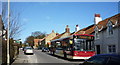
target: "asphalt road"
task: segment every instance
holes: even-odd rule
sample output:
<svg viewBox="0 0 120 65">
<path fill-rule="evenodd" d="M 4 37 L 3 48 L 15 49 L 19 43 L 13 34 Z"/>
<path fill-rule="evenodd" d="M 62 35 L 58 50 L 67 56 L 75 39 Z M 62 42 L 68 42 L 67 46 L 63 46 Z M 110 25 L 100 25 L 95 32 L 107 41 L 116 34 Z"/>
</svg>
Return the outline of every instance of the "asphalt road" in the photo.
<svg viewBox="0 0 120 65">
<path fill-rule="evenodd" d="M 15 61 L 13 65 L 16 64 L 17 64 L 17 65 L 22 63 L 23 64 L 24 63 L 26 65 L 25 63 L 31 63 L 28 65 L 37 65 L 35 64 L 40 65 L 51 65 L 49 64 L 54 65 L 60 65 L 58 64 L 63 65 L 78 65 L 84 61 L 76 60 L 71 60 L 62 58 L 57 56 L 53 56 L 46 52 L 41 52 L 41 50 L 34 50 L 34 54 L 32 55 L 25 55 L 21 49 L 20 52 L 18 53 L 20 53 L 18 57 Z"/>
</svg>

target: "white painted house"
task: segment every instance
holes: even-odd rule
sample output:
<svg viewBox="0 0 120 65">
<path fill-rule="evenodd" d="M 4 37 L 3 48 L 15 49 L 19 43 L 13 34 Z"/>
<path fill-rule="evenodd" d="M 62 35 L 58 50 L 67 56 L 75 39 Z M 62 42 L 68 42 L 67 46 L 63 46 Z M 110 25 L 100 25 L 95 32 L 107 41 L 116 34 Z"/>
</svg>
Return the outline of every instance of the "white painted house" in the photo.
<svg viewBox="0 0 120 65">
<path fill-rule="evenodd" d="M 95 30 L 95 42 L 94 40 L 96 52 L 98 54 L 107 54 L 105 53 L 112 54 L 110 53 L 120 54 L 120 14 L 115 15 L 104 20 L 102 20 L 102 17 L 101 19 L 100 14 L 95 14 L 95 20 L 94 18 L 95 27 L 94 32 Z"/>
</svg>

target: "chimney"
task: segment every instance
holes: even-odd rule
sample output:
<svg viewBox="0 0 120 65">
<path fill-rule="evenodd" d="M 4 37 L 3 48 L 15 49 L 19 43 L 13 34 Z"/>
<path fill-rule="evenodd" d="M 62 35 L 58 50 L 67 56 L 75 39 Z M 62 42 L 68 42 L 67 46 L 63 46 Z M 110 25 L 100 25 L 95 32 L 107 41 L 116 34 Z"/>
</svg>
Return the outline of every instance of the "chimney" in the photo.
<svg viewBox="0 0 120 65">
<path fill-rule="evenodd" d="M 60 35 L 58 34 L 60 33 L 56 33 L 56 36 Z"/>
<path fill-rule="evenodd" d="M 76 25 L 75 30 L 75 32 L 79 31 L 79 27 L 80 26 Z"/>
<path fill-rule="evenodd" d="M 65 32 L 70 33 L 70 30 L 68 25 L 66 25 Z"/>
<path fill-rule="evenodd" d="M 54 33 L 54 30 L 52 30 L 52 33 Z"/>
<path fill-rule="evenodd" d="M 101 20 L 102 22 L 102 17 L 101 19 L 100 14 L 95 14 L 94 23 L 94 24 L 98 24 Z"/>
</svg>

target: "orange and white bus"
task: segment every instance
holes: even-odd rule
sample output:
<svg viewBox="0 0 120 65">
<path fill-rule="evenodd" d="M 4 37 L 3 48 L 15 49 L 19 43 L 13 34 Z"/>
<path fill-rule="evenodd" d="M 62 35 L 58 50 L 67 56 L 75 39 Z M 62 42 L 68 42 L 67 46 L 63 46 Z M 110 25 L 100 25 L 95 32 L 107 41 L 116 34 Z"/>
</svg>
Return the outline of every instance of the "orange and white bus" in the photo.
<svg viewBox="0 0 120 65">
<path fill-rule="evenodd" d="M 51 51 L 50 49 L 51 54 L 54 54 L 65 58 L 74 59 L 87 59 L 94 55 L 95 55 L 94 44 L 94 36 L 93 35 L 83 34 L 75 34 L 64 38 L 56 39 L 51 41 Z"/>
</svg>

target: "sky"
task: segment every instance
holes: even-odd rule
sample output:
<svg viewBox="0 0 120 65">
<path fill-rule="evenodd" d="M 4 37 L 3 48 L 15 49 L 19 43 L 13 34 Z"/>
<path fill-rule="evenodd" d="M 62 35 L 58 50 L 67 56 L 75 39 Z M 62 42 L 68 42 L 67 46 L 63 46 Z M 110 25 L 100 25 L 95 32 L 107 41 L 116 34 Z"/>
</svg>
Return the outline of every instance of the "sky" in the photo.
<svg viewBox="0 0 120 65">
<path fill-rule="evenodd" d="M 19 38 L 21 38 L 23 42 L 24 40 L 25 42 L 25 38 L 31 35 L 31 33 L 37 31 L 46 32 L 48 34 L 52 32 L 52 30 L 53 30 L 58 33 L 63 33 L 65 30 L 66 25 L 69 25 L 70 31 L 71 33 L 75 31 L 75 25 L 78 24 L 80 28 L 81 29 L 90 25 L 94 24 L 94 14 L 96 13 L 100 14 L 103 20 L 109 17 L 116 15 L 118 12 L 118 3 L 116 2 L 11 2 L 10 4 L 11 10 L 22 13 L 21 14 L 20 21 L 22 22 L 23 26 L 22 25 L 22 30 L 21 34 Z"/>
<path fill-rule="evenodd" d="M 10 0 L 12 2 L 118 2 L 120 0 Z M 2 0 L 1 1 L 5 2 L 9 0 Z"/>
<path fill-rule="evenodd" d="M 0 0 L 0 16 L 2 13 L 2 2 Z"/>
</svg>

